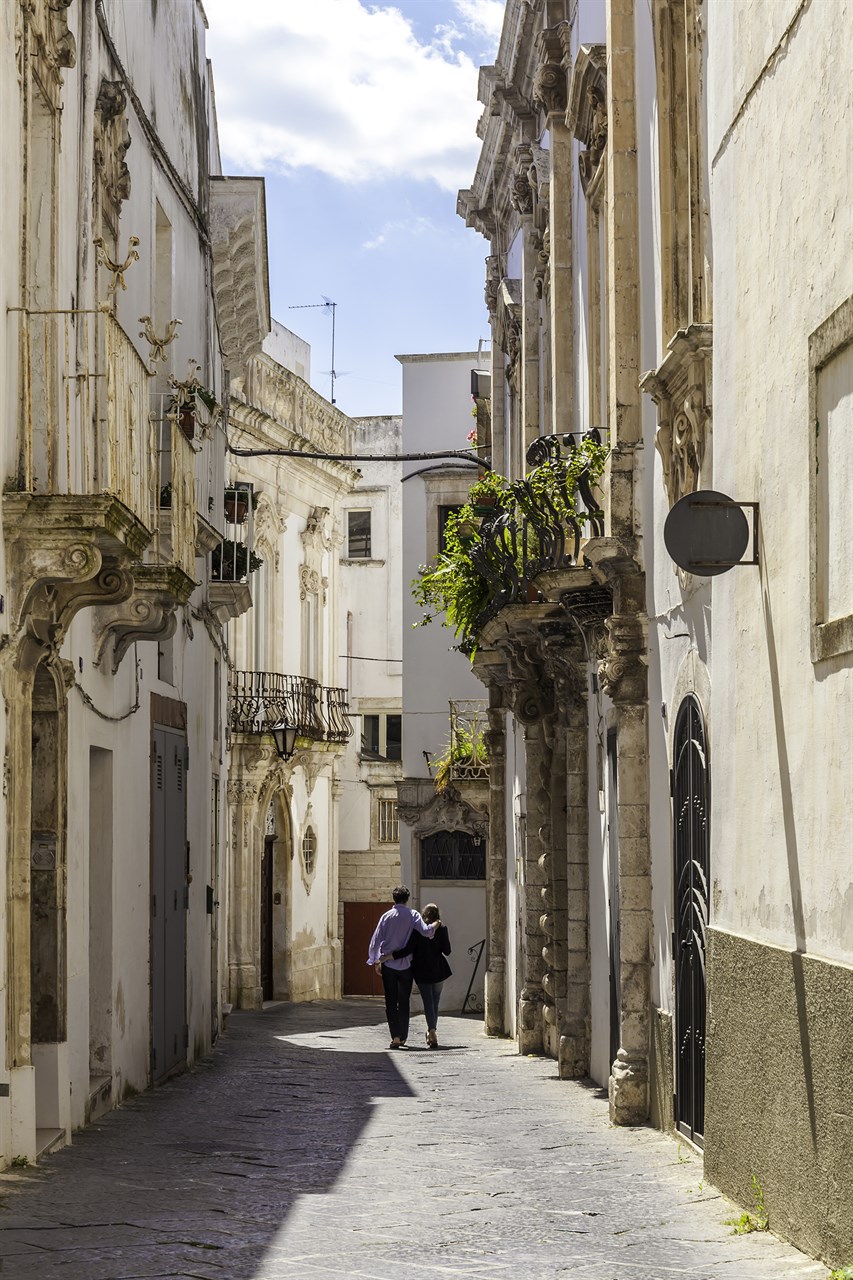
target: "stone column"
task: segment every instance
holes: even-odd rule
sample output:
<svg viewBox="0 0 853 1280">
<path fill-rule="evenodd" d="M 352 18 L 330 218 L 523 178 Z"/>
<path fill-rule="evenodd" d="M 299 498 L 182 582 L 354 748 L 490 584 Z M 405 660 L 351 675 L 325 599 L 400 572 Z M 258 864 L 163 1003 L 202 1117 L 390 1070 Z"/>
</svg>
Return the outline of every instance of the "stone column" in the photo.
<svg viewBox="0 0 853 1280">
<path fill-rule="evenodd" d="M 609 272 L 607 306 L 608 340 L 608 422 L 611 434 L 610 483 L 610 531 L 613 537 L 634 538 L 634 451 L 641 439 L 639 264 L 638 181 L 635 95 L 634 0 L 607 0 L 607 255 Z"/>
<path fill-rule="evenodd" d="M 485 1032 L 491 1036 L 506 1035 L 507 852 L 506 841 L 506 755 L 505 712 L 500 688 L 490 686 L 489 727 L 485 737 L 489 761 L 489 831 L 486 893 L 488 962 L 485 977 Z"/>
<path fill-rule="evenodd" d="M 566 711 L 566 803 L 567 977 L 564 1026 L 559 1043 L 559 1069 L 561 1078 L 581 1078 L 589 1074 L 590 1028 L 589 887 L 588 760 L 588 704 L 585 696 L 577 696 Z"/>
<path fill-rule="evenodd" d="M 521 902 L 523 947 L 522 966 L 523 984 L 519 999 L 518 1040 L 520 1054 L 541 1053 L 544 1047 L 542 1009 L 545 999 L 543 980 L 545 968 L 543 953 L 545 939 L 541 929 L 542 906 L 542 891 L 547 880 L 541 861 L 544 852 L 543 831 L 549 825 L 550 809 L 547 787 L 549 752 L 539 711 L 534 719 L 518 717 L 524 725 L 527 783 L 526 845 L 524 852 L 524 884 Z"/>
<path fill-rule="evenodd" d="M 260 801 L 263 788 L 265 759 L 257 748 L 246 749 L 237 744 L 233 749 L 231 765 L 232 775 L 227 787 L 230 821 L 228 924 L 228 953 L 229 999 L 238 1008 L 260 1008 L 263 1002 L 260 972 L 260 864 L 263 834 Z"/>
<path fill-rule="evenodd" d="M 520 408 L 523 448 L 524 452 L 540 433 L 539 411 L 540 399 L 539 376 L 539 345 L 540 339 L 539 316 L 540 301 L 537 288 L 536 277 L 539 250 L 532 237 L 532 219 L 528 216 L 522 216 L 522 329 L 520 358 L 521 366 Z M 521 468 L 523 473 L 524 463 L 522 458 Z"/>
<path fill-rule="evenodd" d="M 544 761 L 544 806 L 548 816 L 539 832 L 542 848 L 538 863 L 546 880 L 541 892 L 543 913 L 540 918 L 540 926 L 545 942 L 543 949 L 544 974 L 543 1039 L 545 1052 L 556 1060 L 564 1021 L 567 979 L 567 950 L 566 941 L 567 919 L 566 852 L 566 748 L 565 729 L 561 716 L 554 714 L 544 720 L 542 728 L 547 750 Z"/>
<path fill-rule="evenodd" d="M 550 259 L 550 321 L 552 350 L 551 371 L 552 431 L 562 433 L 576 429 L 575 368 L 573 309 L 573 243 L 572 209 L 574 168 L 572 160 L 573 136 L 565 124 L 565 117 L 551 116 L 549 120 L 551 168 L 551 196 L 549 205 Z"/>
<path fill-rule="evenodd" d="M 608 617 L 605 624 L 608 636 L 606 656 L 600 668 L 601 685 L 615 703 L 617 719 L 617 798 L 620 943 L 620 1047 L 611 1069 L 609 1088 L 611 1121 L 616 1124 L 643 1124 L 648 1117 L 650 1018 L 651 873 L 648 816 L 649 797 L 647 702 L 647 675 L 645 663 L 645 627 L 637 611 Z"/>
</svg>

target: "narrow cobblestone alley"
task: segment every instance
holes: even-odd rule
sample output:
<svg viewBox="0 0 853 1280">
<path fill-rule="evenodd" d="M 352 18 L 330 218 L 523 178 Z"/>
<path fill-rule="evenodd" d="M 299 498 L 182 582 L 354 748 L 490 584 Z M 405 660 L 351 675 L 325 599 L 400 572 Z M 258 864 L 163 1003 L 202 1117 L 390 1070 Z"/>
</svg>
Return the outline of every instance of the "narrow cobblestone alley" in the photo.
<svg viewBox="0 0 853 1280">
<path fill-rule="evenodd" d="M 0 1222 L 0 1273 L 15 1280 L 130 1280 L 137 1277 L 191 1280 L 432 1280 L 440 1277 L 605 1280 L 780 1280 L 826 1276 L 826 1270 L 769 1234 L 731 1235 L 729 1203 L 702 1182 L 701 1162 L 693 1152 L 652 1130 L 613 1130 L 599 1090 L 557 1080 L 552 1060 L 518 1058 L 511 1042 L 485 1039 L 478 1020 L 443 1018 L 441 1052 L 422 1049 L 423 1019 L 414 1018 L 409 1049 L 391 1054 L 379 1004 L 364 1001 L 276 1006 L 262 1013 L 234 1013 L 213 1054 L 199 1069 L 127 1104 L 76 1136 L 73 1145 L 32 1170 L 2 1175 Z"/>
</svg>

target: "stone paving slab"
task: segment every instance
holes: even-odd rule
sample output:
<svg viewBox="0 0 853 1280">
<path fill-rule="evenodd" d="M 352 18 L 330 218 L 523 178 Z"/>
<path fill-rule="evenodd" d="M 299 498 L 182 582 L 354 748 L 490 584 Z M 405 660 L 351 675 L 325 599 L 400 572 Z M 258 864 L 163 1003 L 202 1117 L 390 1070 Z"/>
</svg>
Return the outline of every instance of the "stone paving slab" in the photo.
<svg viewBox="0 0 853 1280">
<path fill-rule="evenodd" d="M 48 1157 L 36 1169 L 0 1175 L 0 1276 L 23 1280 L 635 1280 L 825 1280 L 827 1270 L 766 1232 L 736 1238 L 723 1221 L 737 1213 L 703 1178 L 700 1156 L 651 1129 L 611 1129 L 604 1093 L 588 1084 L 558 1081 L 552 1060 L 519 1057 L 509 1042 L 483 1038 L 478 1020 L 441 1018 L 442 1049 L 432 1053 L 422 1046 L 424 1019 L 413 1019 L 410 1048 L 390 1053 L 381 1007 L 371 1000 L 277 1006 L 262 1012 L 233 1014 L 211 1057 L 192 1072 L 134 1100 L 76 1135 L 72 1147 Z"/>
</svg>

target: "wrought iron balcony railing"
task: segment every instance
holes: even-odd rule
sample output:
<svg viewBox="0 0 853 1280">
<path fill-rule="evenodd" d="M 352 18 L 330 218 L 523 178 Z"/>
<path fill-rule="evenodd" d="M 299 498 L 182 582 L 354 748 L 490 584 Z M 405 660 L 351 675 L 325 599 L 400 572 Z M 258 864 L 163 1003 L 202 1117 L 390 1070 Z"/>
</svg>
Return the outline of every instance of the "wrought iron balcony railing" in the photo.
<svg viewBox="0 0 853 1280">
<path fill-rule="evenodd" d="M 349 715 L 346 689 L 323 687 L 314 679 L 271 672 L 235 671 L 229 707 L 231 732 L 258 734 L 266 732 L 275 724 L 283 720 L 297 729 L 298 737 L 316 741 L 344 742 L 351 736 L 353 729 Z"/>
<path fill-rule="evenodd" d="M 148 400 L 150 371 L 125 332 L 110 312 L 79 310 L 50 311 L 30 310 L 21 312 L 20 347 L 20 424 L 17 484 L 21 491 L 56 496 L 109 494 L 118 498 L 152 533 L 157 527 L 158 494 L 157 443 Z"/>
<path fill-rule="evenodd" d="M 154 542 L 148 555 L 156 563 L 175 563 L 191 578 L 195 575 L 196 506 L 195 485 L 195 451 L 190 440 L 181 429 L 175 414 L 166 412 L 164 397 L 157 395 L 152 412 L 157 446 L 158 464 L 157 478 L 159 515 Z"/>
<path fill-rule="evenodd" d="M 449 777 L 450 781 L 489 781 L 489 764 L 484 734 L 488 727 L 486 702 L 478 700 L 451 700 L 449 704 L 450 712 L 450 734 Z"/>
</svg>

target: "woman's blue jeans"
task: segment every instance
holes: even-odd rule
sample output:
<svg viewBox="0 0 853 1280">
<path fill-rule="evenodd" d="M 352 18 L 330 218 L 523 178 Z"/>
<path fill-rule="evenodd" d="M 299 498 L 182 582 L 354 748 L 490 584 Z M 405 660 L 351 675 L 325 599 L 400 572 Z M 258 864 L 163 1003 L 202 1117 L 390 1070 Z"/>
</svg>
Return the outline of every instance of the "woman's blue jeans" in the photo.
<svg viewBox="0 0 853 1280">
<path fill-rule="evenodd" d="M 430 983 L 424 983 L 418 982 L 418 989 L 422 998 L 428 1030 L 435 1030 L 437 1026 L 438 1012 L 441 990 L 444 982 Z"/>
</svg>

